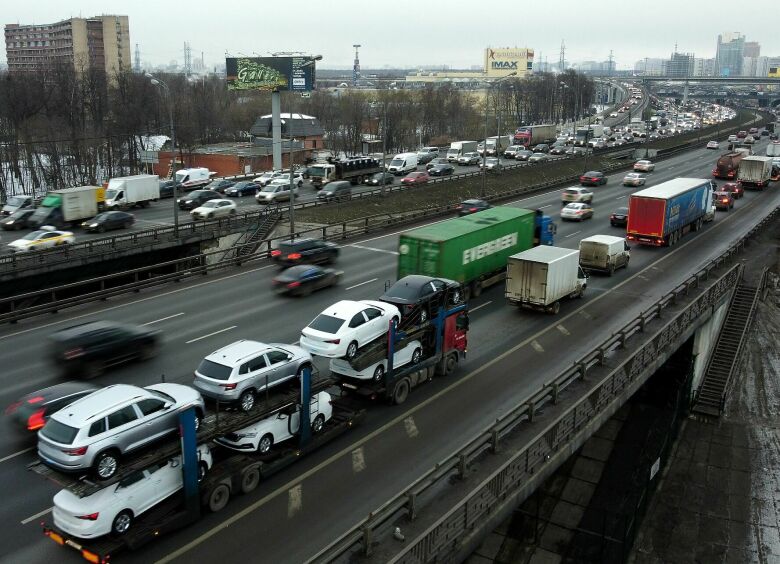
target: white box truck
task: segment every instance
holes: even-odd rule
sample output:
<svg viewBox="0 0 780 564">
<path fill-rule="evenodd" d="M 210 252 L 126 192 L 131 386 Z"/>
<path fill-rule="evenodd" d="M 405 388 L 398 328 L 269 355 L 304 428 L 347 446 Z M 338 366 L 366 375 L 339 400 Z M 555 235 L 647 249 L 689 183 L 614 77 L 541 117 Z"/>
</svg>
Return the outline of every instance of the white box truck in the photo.
<svg viewBox="0 0 780 564">
<path fill-rule="evenodd" d="M 587 276 L 579 264 L 579 251 L 575 250 L 542 245 L 508 257 L 505 295 L 511 305 L 545 311 L 556 315 L 560 308 L 560 300 L 569 297 L 582 297 L 587 285 Z"/>
<path fill-rule="evenodd" d="M 109 180 L 105 195 L 105 206 L 109 209 L 127 209 L 131 207 L 148 207 L 152 201 L 158 200 L 160 196 L 159 179 L 156 175 L 135 175 L 132 176 L 113 178 Z"/>
<path fill-rule="evenodd" d="M 780 142 L 771 142 L 767 145 L 766 152 L 766 156 L 771 157 L 780 157 Z"/>
<path fill-rule="evenodd" d="M 476 152 L 478 143 L 475 141 L 458 141 L 456 142 L 452 142 L 446 156 L 448 162 L 457 162 L 459 157 L 466 153 L 472 152 Z"/>
<path fill-rule="evenodd" d="M 417 153 L 402 153 L 394 156 L 387 168 L 387 172 L 391 173 L 397 176 L 405 174 L 416 170 L 418 162 L 417 157 Z"/>
<path fill-rule="evenodd" d="M 83 220 L 91 218 L 104 209 L 105 189 L 101 186 L 81 186 L 49 191 L 28 221 L 29 225 L 33 227 L 39 227 L 45 225 L 60 227 L 75 225 Z"/>
<path fill-rule="evenodd" d="M 512 144 L 512 136 L 506 135 L 504 136 L 495 136 L 487 138 L 487 156 L 501 156 L 507 148 Z M 484 141 L 478 143 L 477 151 L 481 156 L 484 151 Z"/>
<path fill-rule="evenodd" d="M 773 157 L 767 156 L 747 156 L 740 161 L 737 176 L 737 180 L 741 182 L 744 187 L 754 187 L 761 190 L 768 185 L 771 177 Z"/>
<path fill-rule="evenodd" d="M 594 235 L 581 240 L 579 246 L 579 264 L 585 270 L 594 270 L 608 272 L 611 277 L 617 268 L 627 267 L 630 259 L 630 251 L 628 245 L 623 237 L 604 235 Z"/>
</svg>

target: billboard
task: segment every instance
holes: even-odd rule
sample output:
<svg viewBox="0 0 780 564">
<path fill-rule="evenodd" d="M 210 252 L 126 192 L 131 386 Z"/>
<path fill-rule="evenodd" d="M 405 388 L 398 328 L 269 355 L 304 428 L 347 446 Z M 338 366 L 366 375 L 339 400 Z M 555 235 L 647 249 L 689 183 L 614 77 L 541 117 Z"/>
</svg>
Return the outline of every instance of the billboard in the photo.
<svg viewBox="0 0 780 564">
<path fill-rule="evenodd" d="M 533 70 L 533 63 L 534 53 L 533 49 L 521 48 L 487 48 L 485 51 L 485 71 L 488 76 L 493 77 L 505 76 L 516 71 L 518 78 Z"/>
<path fill-rule="evenodd" d="M 229 90 L 255 90 L 307 92 L 314 89 L 315 75 L 314 64 L 303 66 L 313 59 L 309 57 L 250 57 L 226 58 L 226 82 Z"/>
</svg>

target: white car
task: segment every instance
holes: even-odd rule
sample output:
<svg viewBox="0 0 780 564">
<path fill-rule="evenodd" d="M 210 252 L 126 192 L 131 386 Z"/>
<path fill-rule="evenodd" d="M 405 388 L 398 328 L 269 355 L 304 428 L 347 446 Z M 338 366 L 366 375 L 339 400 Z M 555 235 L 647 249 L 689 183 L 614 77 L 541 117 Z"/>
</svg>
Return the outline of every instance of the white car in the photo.
<svg viewBox="0 0 780 564">
<path fill-rule="evenodd" d="M 373 380 L 377 382 L 381 381 L 387 369 L 387 359 L 384 359 L 361 370 L 355 370 L 345 359 L 332 359 L 330 362 L 330 370 L 333 374 L 361 380 Z M 393 364 L 394 368 L 399 368 L 408 364 L 418 364 L 422 358 L 422 344 L 417 340 L 412 340 L 404 348 L 395 352 L 393 356 Z"/>
<path fill-rule="evenodd" d="M 217 199 L 204 202 L 201 206 L 191 211 L 191 213 L 193 220 L 204 219 L 209 219 L 235 215 L 237 212 L 237 206 L 232 200 L 222 199 Z"/>
<path fill-rule="evenodd" d="M 252 180 L 261 186 L 265 186 L 271 182 L 274 179 L 278 177 L 283 174 L 281 171 L 267 171 Z"/>
<path fill-rule="evenodd" d="M 67 490 L 62 490 L 53 497 L 53 518 L 55 526 L 67 534 L 84 539 L 92 539 L 109 534 L 123 535 L 130 529 L 133 520 L 181 489 L 183 485 L 180 455 L 169 460 L 130 474 L 117 483 L 104 488 L 88 496 L 80 497 Z M 199 465 L 198 469 L 200 480 L 212 466 L 212 455 L 207 445 L 199 445 L 198 450 Z"/>
<path fill-rule="evenodd" d="M 346 357 L 351 360 L 356 356 L 358 349 L 387 333 L 391 319 L 401 320 L 401 314 L 396 306 L 383 302 L 367 300 L 355 301 L 343 300 L 326 309 L 302 330 L 299 346 L 312 354 L 330 358 Z"/>
<path fill-rule="evenodd" d="M 624 186 L 640 186 L 644 185 L 646 180 L 644 176 L 643 176 L 638 173 L 627 173 L 622 182 Z"/>
<path fill-rule="evenodd" d="M 653 172 L 655 165 L 651 161 L 647 160 L 638 160 L 633 166 L 633 171 L 644 172 Z"/>
<path fill-rule="evenodd" d="M 593 216 L 593 209 L 589 203 L 569 203 L 561 211 L 561 220 L 573 220 L 580 221 L 594 217 Z"/>
<path fill-rule="evenodd" d="M 50 248 L 67 244 L 71 244 L 75 242 L 75 238 L 73 233 L 68 231 L 60 231 L 55 229 L 50 226 L 44 226 L 40 229 L 29 233 L 23 237 L 8 244 L 9 249 L 14 252 L 24 252 Z"/>
<path fill-rule="evenodd" d="M 730 142 L 734 142 L 738 141 L 738 138 L 736 134 L 732 134 L 728 136 L 727 141 Z"/>
<path fill-rule="evenodd" d="M 593 192 L 585 188 L 579 187 L 573 187 L 564 190 L 561 197 L 562 205 L 571 202 L 584 202 L 591 203 L 593 198 Z"/>
<path fill-rule="evenodd" d="M 257 202 L 261 204 L 269 204 L 276 203 L 280 201 L 290 201 L 289 177 L 286 181 L 277 178 L 273 180 L 260 191 L 258 191 L 255 197 Z M 293 193 L 293 197 L 297 196 L 298 192 L 298 188 L 294 186 Z"/>
<path fill-rule="evenodd" d="M 288 172 L 280 174 L 270 182 L 279 184 L 286 183 L 289 187 L 290 180 L 289 173 Z M 304 179 L 302 173 L 298 172 L 293 172 L 293 179 L 294 187 L 299 189 L 303 187 Z"/>
<path fill-rule="evenodd" d="M 261 454 L 267 454 L 274 445 L 293 438 L 300 428 L 300 408 L 296 407 L 295 411 L 291 414 L 284 411 L 279 411 L 256 423 L 240 430 L 228 434 L 215 440 L 218 444 L 237 451 L 255 451 Z M 323 390 L 312 397 L 310 407 L 310 419 L 312 433 L 316 434 L 322 430 L 326 422 L 332 418 L 331 395 Z"/>
<path fill-rule="evenodd" d="M 706 146 L 707 149 L 719 149 L 719 142 L 714 140 L 712 140 L 708 142 Z"/>
<path fill-rule="evenodd" d="M 618 113 L 617 112 L 613 112 L 609 114 L 609 117 L 614 118 L 618 117 Z"/>
<path fill-rule="evenodd" d="M 549 160 L 549 158 L 547 154 L 539 152 L 540 153 L 533 153 L 528 159 L 528 163 L 544 162 L 548 160 Z"/>
</svg>

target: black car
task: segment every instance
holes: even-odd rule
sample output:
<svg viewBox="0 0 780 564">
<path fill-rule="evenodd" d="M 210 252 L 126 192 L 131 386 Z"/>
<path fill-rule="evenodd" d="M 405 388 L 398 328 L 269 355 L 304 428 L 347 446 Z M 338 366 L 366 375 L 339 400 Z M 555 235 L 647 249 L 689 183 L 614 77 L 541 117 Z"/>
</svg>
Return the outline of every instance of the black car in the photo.
<svg viewBox="0 0 780 564">
<path fill-rule="evenodd" d="M 557 145 L 559 146 L 554 146 L 550 149 L 549 153 L 552 155 L 563 155 L 566 153 L 567 147 L 564 145 Z"/>
<path fill-rule="evenodd" d="M 102 233 L 109 230 L 120 229 L 127 229 L 134 224 L 135 218 L 133 214 L 121 211 L 110 211 L 101 213 L 89 220 L 84 221 L 81 225 L 87 232 L 97 232 Z"/>
<path fill-rule="evenodd" d="M 395 176 L 391 173 L 385 172 L 384 173 L 380 172 L 372 175 L 366 182 L 366 184 L 373 185 L 382 185 L 383 178 L 385 185 L 389 184 L 393 184 Z"/>
<path fill-rule="evenodd" d="M 395 305 L 401 312 L 404 319 L 411 319 L 413 323 L 424 323 L 442 306 L 460 304 L 464 298 L 460 282 L 420 275 L 408 275 L 399 280 L 389 288 L 385 292 L 379 299 L 384 302 Z"/>
<path fill-rule="evenodd" d="M 608 183 L 606 175 L 602 172 L 598 171 L 589 171 L 582 174 L 579 178 L 580 185 L 585 186 L 596 186 Z"/>
<path fill-rule="evenodd" d="M 541 143 L 543 144 L 537 144 L 537 145 L 533 147 L 532 152 L 537 153 L 541 152 L 542 153 L 546 153 L 550 151 L 550 148 L 548 144 Z"/>
<path fill-rule="evenodd" d="M 280 266 L 291 266 L 300 264 L 319 263 L 333 263 L 339 255 L 339 249 L 337 245 L 333 243 L 316 239 L 308 238 L 302 238 L 294 240 L 288 240 L 280 242 L 278 248 L 271 252 L 272 259 Z"/>
<path fill-rule="evenodd" d="M 587 150 L 583 147 L 571 147 L 567 149 L 566 148 L 565 154 L 567 155 L 574 156 L 578 156 L 585 155 Z"/>
<path fill-rule="evenodd" d="M 237 197 L 242 197 L 248 195 L 254 196 L 262 187 L 258 184 L 252 181 L 241 181 L 226 189 L 224 193 L 228 196 Z"/>
<path fill-rule="evenodd" d="M 628 215 L 629 211 L 627 207 L 620 207 L 615 210 L 610 216 L 610 222 L 611 226 L 620 227 L 624 227 L 627 225 Z"/>
<path fill-rule="evenodd" d="M 53 334 L 50 338 L 50 357 L 54 364 L 66 374 L 73 374 L 87 378 L 99 376 L 107 367 L 130 360 L 147 360 L 155 355 L 159 338 L 159 332 L 142 326 L 104 321 L 95 321 L 65 328 Z"/>
<path fill-rule="evenodd" d="M 177 191 L 181 194 L 182 188 L 180 184 L 173 180 L 161 180 L 159 183 L 160 194 L 159 198 L 169 198 L 173 197 L 174 186 L 177 186 Z"/>
<path fill-rule="evenodd" d="M 215 199 L 221 199 L 222 195 L 214 191 L 202 189 L 204 190 L 195 190 L 191 192 L 184 197 L 178 200 L 178 207 L 183 210 L 191 210 L 201 206 L 201 205 L 207 201 Z"/>
<path fill-rule="evenodd" d="M 10 405 L 5 411 L 5 415 L 15 428 L 32 436 L 43 427 L 51 414 L 98 390 L 96 386 L 82 382 L 65 382 L 27 394 L 18 401 Z"/>
<path fill-rule="evenodd" d="M 515 155 L 515 160 L 522 161 L 527 161 L 529 157 L 533 156 L 533 152 L 529 150 L 519 150 Z"/>
<path fill-rule="evenodd" d="M 280 294 L 299 296 L 305 296 L 316 290 L 333 286 L 338 284 L 343 273 L 331 268 L 324 268 L 319 266 L 308 264 L 302 264 L 285 269 L 273 279 L 273 286 L 275 291 Z"/>
<path fill-rule="evenodd" d="M 446 159 L 448 158 L 440 157 L 436 157 L 438 158 L 435 158 L 430 162 L 426 164 L 426 170 L 430 171 L 432 168 L 439 165 L 447 164 L 450 162 Z"/>
<path fill-rule="evenodd" d="M 486 201 L 479 199 L 468 199 L 455 206 L 459 216 L 463 216 L 468 215 L 491 208 L 492 206 Z"/>
<path fill-rule="evenodd" d="M 352 184 L 348 181 L 333 181 L 324 185 L 317 195 L 317 200 L 326 202 L 348 200 L 352 198 Z"/>
<path fill-rule="evenodd" d="M 232 187 L 236 184 L 235 181 L 228 180 L 224 179 L 218 179 L 211 182 L 207 185 L 205 187 L 206 190 L 212 190 L 221 194 L 224 194 L 227 189 Z"/>
<path fill-rule="evenodd" d="M 444 163 L 446 164 L 438 164 L 428 169 L 428 174 L 431 176 L 439 176 L 452 175 L 455 169 L 452 165 Z"/>
<path fill-rule="evenodd" d="M 34 209 L 20 209 L 0 220 L 0 226 L 4 230 L 20 230 L 28 227 L 28 221 L 34 212 Z"/>
</svg>

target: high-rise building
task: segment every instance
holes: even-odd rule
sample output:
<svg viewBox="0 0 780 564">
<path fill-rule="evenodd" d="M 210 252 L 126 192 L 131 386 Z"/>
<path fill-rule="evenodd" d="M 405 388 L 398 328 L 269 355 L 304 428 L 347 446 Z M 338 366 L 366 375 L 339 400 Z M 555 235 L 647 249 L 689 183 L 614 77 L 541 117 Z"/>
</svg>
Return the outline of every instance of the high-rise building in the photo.
<svg viewBox="0 0 780 564">
<path fill-rule="evenodd" d="M 665 63 L 668 61 L 658 58 L 647 58 L 638 60 L 634 64 L 634 72 L 636 75 L 655 76 L 663 75 L 665 71 Z"/>
<path fill-rule="evenodd" d="M 715 73 L 715 58 L 694 58 L 694 65 L 693 76 L 713 76 Z"/>
<path fill-rule="evenodd" d="M 716 55 L 717 76 L 741 76 L 744 53 L 745 40 L 745 36 L 738 32 L 728 32 L 718 36 Z"/>
<path fill-rule="evenodd" d="M 670 77 L 680 78 L 691 77 L 694 73 L 694 55 L 687 53 L 678 53 L 676 52 L 671 55 L 666 67 L 666 75 Z"/>
<path fill-rule="evenodd" d="M 743 56 L 746 57 L 758 58 L 760 55 L 760 43 L 756 42 L 747 42 L 747 40 L 744 44 Z"/>
<path fill-rule="evenodd" d="M 63 62 L 73 66 L 78 72 L 91 68 L 102 70 L 111 75 L 120 70 L 130 69 L 132 64 L 130 50 L 129 25 L 128 16 L 105 15 L 88 18 L 73 18 L 55 23 L 30 25 L 10 24 L 5 25 L 5 37 L 7 58 L 9 71 L 29 71 L 58 62 Z"/>
</svg>

